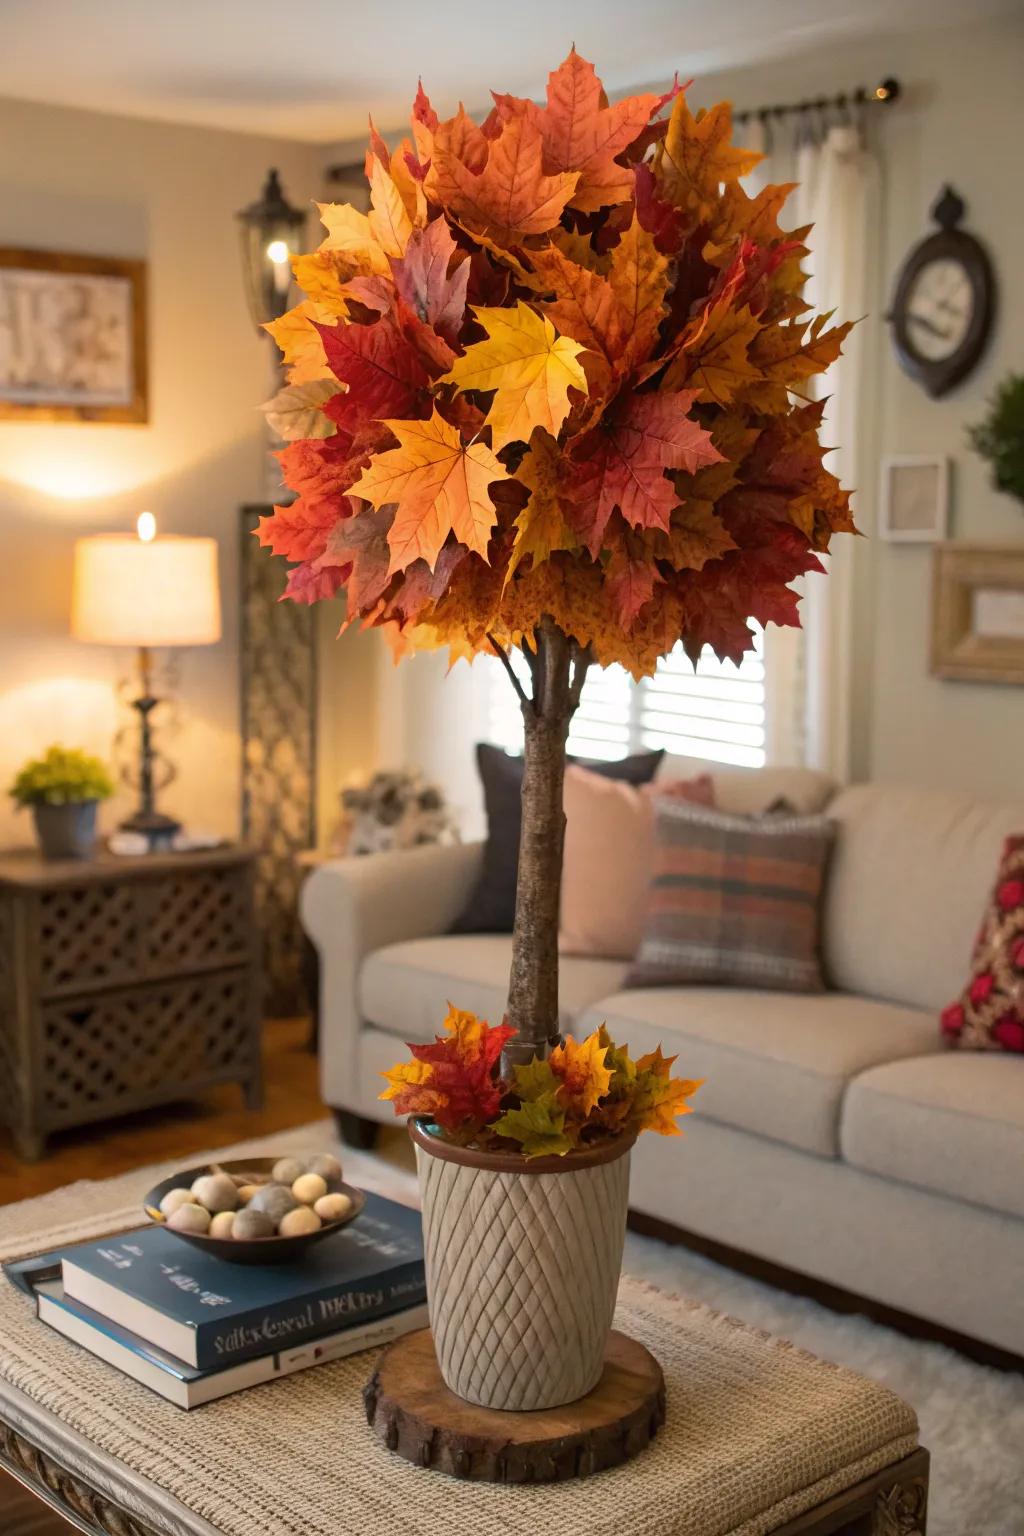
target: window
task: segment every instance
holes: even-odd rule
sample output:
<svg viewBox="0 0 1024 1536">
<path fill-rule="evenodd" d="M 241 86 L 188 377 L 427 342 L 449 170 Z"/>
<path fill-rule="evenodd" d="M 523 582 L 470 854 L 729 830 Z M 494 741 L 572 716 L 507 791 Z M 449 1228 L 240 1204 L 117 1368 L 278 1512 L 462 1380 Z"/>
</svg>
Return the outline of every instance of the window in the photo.
<svg viewBox="0 0 1024 1536">
<path fill-rule="evenodd" d="M 569 736 L 569 752 L 584 758 L 611 760 L 645 749 L 662 748 L 673 754 L 757 767 L 765 763 L 765 698 L 763 633 L 755 626 L 755 647 L 739 665 L 719 661 L 707 647 L 694 668 L 679 645 L 659 663 L 655 676 L 635 684 L 624 668 L 591 669 Z M 499 660 L 489 658 L 488 739 L 510 751 L 522 751 L 523 732 L 520 708 Z M 529 671 L 518 652 L 513 659 L 516 671 L 529 689 Z"/>
</svg>

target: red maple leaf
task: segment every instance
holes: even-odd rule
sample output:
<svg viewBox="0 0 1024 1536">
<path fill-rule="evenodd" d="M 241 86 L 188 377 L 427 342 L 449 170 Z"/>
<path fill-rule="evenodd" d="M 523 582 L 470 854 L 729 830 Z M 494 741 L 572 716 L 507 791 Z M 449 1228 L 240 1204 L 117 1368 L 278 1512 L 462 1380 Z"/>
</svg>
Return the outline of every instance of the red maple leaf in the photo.
<svg viewBox="0 0 1024 1536">
<path fill-rule="evenodd" d="M 695 396 L 692 390 L 666 394 L 626 395 L 622 404 L 612 409 L 597 426 L 580 439 L 573 455 L 576 467 L 572 490 L 573 524 L 594 557 L 598 554 L 609 518 L 616 506 L 631 526 L 669 528 L 670 513 L 680 500 L 665 470 L 682 468 L 691 472 L 721 459 L 709 433 L 688 414 Z"/>
<path fill-rule="evenodd" d="M 429 376 L 420 358 L 403 333 L 394 316 L 389 314 L 369 325 L 339 323 L 336 327 L 317 324 L 328 365 L 337 378 L 348 386 L 348 393 L 333 397 L 330 418 L 352 427 L 366 418 L 407 417 L 423 414 L 424 392 Z"/>
</svg>

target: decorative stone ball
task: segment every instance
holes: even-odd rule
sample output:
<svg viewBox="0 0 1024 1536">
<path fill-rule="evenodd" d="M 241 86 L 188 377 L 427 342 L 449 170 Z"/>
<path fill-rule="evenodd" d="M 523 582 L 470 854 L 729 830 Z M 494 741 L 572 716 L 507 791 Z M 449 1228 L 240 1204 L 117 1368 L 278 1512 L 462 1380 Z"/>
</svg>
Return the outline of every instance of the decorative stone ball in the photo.
<svg viewBox="0 0 1024 1536">
<path fill-rule="evenodd" d="M 238 1192 L 240 1201 L 243 1205 L 248 1204 L 258 1191 L 264 1187 L 262 1184 L 253 1183 L 240 1186 Z"/>
<path fill-rule="evenodd" d="M 320 1218 L 310 1207 L 303 1205 L 289 1212 L 281 1219 L 278 1229 L 279 1235 L 283 1237 L 293 1237 L 310 1233 L 320 1229 L 322 1224 Z"/>
<path fill-rule="evenodd" d="M 167 1226 L 177 1231 L 199 1234 L 207 1234 L 211 1224 L 211 1213 L 199 1204 L 181 1204 L 168 1219 Z"/>
<path fill-rule="evenodd" d="M 167 1192 L 160 1201 L 160 1210 L 165 1217 L 170 1217 L 181 1207 L 185 1205 L 195 1203 L 195 1198 L 189 1188 L 176 1188 Z"/>
<path fill-rule="evenodd" d="M 342 1166 L 338 1159 L 330 1154 L 320 1154 L 308 1159 L 305 1172 L 318 1175 L 328 1182 L 341 1180 L 342 1174 Z"/>
<path fill-rule="evenodd" d="M 269 1215 L 250 1206 L 235 1213 L 231 1235 L 236 1240 L 249 1240 L 273 1236 L 275 1229 L 275 1223 Z"/>
<path fill-rule="evenodd" d="M 192 1185 L 192 1194 L 196 1201 L 214 1214 L 237 1209 L 240 1199 L 237 1187 L 228 1175 L 221 1173 L 212 1173 L 197 1178 Z"/>
<path fill-rule="evenodd" d="M 283 1185 L 273 1183 L 264 1186 L 254 1195 L 247 1209 L 267 1215 L 274 1226 L 278 1225 L 283 1217 L 298 1204 L 297 1199 L 289 1189 Z"/>
<path fill-rule="evenodd" d="M 328 1193 L 316 1200 L 313 1207 L 316 1214 L 325 1222 L 332 1222 L 340 1220 L 349 1213 L 352 1203 L 350 1197 L 342 1193 Z"/>
<path fill-rule="evenodd" d="M 272 1172 L 272 1179 L 276 1182 L 290 1187 L 306 1170 L 304 1163 L 293 1157 L 285 1157 L 278 1160 L 274 1165 Z"/>
<path fill-rule="evenodd" d="M 315 1173 L 306 1173 L 295 1179 L 291 1187 L 291 1192 L 296 1200 L 306 1205 L 312 1206 L 317 1200 L 327 1194 L 327 1184 L 324 1178 Z"/>
<path fill-rule="evenodd" d="M 214 1215 L 210 1223 L 209 1234 L 213 1238 L 230 1239 L 233 1235 L 233 1230 L 237 1212 L 231 1211 L 221 1211 Z"/>
</svg>

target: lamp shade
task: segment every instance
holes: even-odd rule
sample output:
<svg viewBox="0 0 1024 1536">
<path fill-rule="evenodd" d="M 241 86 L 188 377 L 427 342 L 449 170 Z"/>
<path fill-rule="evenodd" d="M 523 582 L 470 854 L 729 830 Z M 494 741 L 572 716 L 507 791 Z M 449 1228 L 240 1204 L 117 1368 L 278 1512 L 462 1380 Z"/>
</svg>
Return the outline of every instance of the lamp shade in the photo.
<svg viewBox="0 0 1024 1536">
<path fill-rule="evenodd" d="M 146 542 L 132 535 L 96 535 L 75 541 L 71 631 L 76 639 L 99 644 L 156 647 L 210 644 L 220 639 L 221 627 L 216 541 L 211 538 L 165 536 Z"/>
</svg>

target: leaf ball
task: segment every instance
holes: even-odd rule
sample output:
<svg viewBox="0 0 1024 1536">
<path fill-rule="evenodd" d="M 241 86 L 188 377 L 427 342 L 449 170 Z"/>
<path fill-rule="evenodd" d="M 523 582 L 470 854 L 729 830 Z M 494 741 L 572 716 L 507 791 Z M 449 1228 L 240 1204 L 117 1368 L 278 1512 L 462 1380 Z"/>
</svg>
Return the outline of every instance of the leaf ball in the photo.
<svg viewBox="0 0 1024 1536">
<path fill-rule="evenodd" d="M 306 1173 L 295 1179 L 291 1187 L 291 1192 L 296 1199 L 306 1205 L 312 1206 L 317 1200 L 327 1194 L 327 1184 L 325 1179 L 316 1173 Z"/>
<path fill-rule="evenodd" d="M 318 1175 L 328 1182 L 342 1180 L 342 1167 L 340 1161 L 334 1156 L 330 1154 L 320 1154 L 308 1159 L 305 1172 Z"/>
<path fill-rule="evenodd" d="M 233 1180 L 225 1174 L 212 1173 L 197 1178 L 192 1185 L 192 1194 L 196 1201 L 213 1214 L 237 1209 L 240 1199 L 238 1190 Z"/>
<path fill-rule="evenodd" d="M 235 1216 L 231 1235 L 236 1240 L 249 1240 L 269 1237 L 274 1234 L 275 1224 L 269 1215 L 250 1206 L 239 1211 Z"/>
<path fill-rule="evenodd" d="M 294 1157 L 283 1157 L 276 1162 L 272 1170 L 272 1179 L 276 1182 L 290 1187 L 306 1170 L 305 1164 Z"/>
<path fill-rule="evenodd" d="M 261 1188 L 253 1197 L 246 1209 L 264 1214 L 270 1218 L 272 1224 L 277 1225 L 286 1214 L 295 1208 L 298 1202 L 294 1194 L 282 1184 L 269 1184 Z"/>
<path fill-rule="evenodd" d="M 166 1193 L 160 1201 L 160 1211 L 166 1217 L 170 1217 L 180 1208 L 185 1205 L 194 1203 L 194 1197 L 191 1190 L 187 1188 L 174 1188 Z"/>
<path fill-rule="evenodd" d="M 167 1226 L 177 1231 L 198 1234 L 205 1234 L 209 1231 L 211 1223 L 211 1213 L 201 1205 L 192 1204 L 181 1204 L 168 1219 Z"/>
<path fill-rule="evenodd" d="M 319 1216 L 308 1206 L 302 1205 L 284 1215 L 278 1226 L 279 1235 L 283 1237 L 292 1237 L 306 1234 L 319 1230 L 322 1224 Z"/>
<path fill-rule="evenodd" d="M 351 1209 L 352 1203 L 350 1197 L 342 1193 L 328 1193 L 316 1200 L 313 1207 L 316 1214 L 325 1222 L 331 1222 L 339 1220 L 348 1214 Z"/>
</svg>

